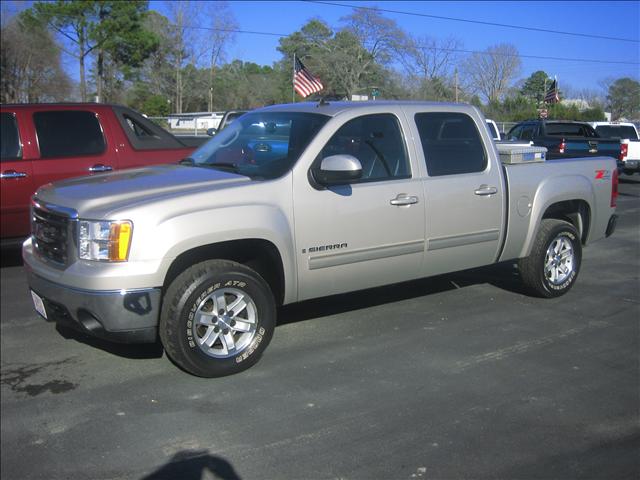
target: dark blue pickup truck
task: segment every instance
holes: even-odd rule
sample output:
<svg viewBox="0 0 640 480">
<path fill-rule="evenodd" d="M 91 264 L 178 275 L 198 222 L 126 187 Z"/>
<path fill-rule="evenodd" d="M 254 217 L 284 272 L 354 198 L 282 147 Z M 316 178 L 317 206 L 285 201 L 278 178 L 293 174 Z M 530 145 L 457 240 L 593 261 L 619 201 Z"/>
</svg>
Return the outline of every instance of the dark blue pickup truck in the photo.
<svg viewBox="0 0 640 480">
<path fill-rule="evenodd" d="M 619 139 L 601 137 L 589 124 L 580 122 L 551 120 L 533 120 L 519 123 L 512 128 L 506 136 L 507 140 L 517 140 L 532 141 L 534 146 L 546 147 L 548 151 L 547 158 L 552 159 L 591 156 L 610 156 L 618 159 L 621 151 L 621 145 Z"/>
</svg>

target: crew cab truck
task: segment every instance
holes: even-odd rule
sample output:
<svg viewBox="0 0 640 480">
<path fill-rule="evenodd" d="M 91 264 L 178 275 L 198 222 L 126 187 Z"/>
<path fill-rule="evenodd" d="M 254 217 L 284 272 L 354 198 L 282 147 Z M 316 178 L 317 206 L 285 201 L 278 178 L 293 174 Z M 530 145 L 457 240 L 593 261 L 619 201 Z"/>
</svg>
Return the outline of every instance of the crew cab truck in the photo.
<svg viewBox="0 0 640 480">
<path fill-rule="evenodd" d="M 165 165 L 105 174 L 44 186 L 33 196 L 31 238 L 23 244 L 23 257 L 36 310 L 50 320 L 68 323 L 93 335 L 124 342 L 152 342 L 159 336 L 169 357 L 187 372 L 208 378 L 235 373 L 255 364 L 274 334 L 277 305 L 517 259 L 524 283 L 538 296 L 557 297 L 572 288 L 580 270 L 582 247 L 614 232 L 617 179 L 616 160 L 606 157 L 545 162 L 524 152 L 519 163 L 502 164 L 481 112 L 469 105 L 414 102 L 332 103 L 319 102 L 265 107 L 242 116 L 178 165 Z"/>
<path fill-rule="evenodd" d="M 1 193 L 0 232 L 3 244 L 22 243 L 30 231 L 29 209 L 31 196 L 41 185 L 65 178 L 96 174 L 102 172 L 161 163 L 175 163 L 190 154 L 196 147 L 186 145 L 169 133 L 131 109 L 116 105 L 80 103 L 76 104 L 29 104 L 1 105 L 0 110 L 1 142 L 0 165 L 0 189 Z"/>
<path fill-rule="evenodd" d="M 627 122 L 591 122 L 590 124 L 600 136 L 620 139 L 621 149 L 619 159 L 622 163 L 622 169 L 623 173 L 630 175 L 634 173 L 640 173 L 640 138 L 636 127 L 633 123 Z"/>
<path fill-rule="evenodd" d="M 604 138 L 595 131 L 589 124 L 582 122 L 551 120 L 533 120 L 519 123 L 513 127 L 506 136 L 508 140 L 518 140 L 531 141 L 532 145 L 544 147 L 548 149 L 547 159 L 554 159 L 584 156 L 610 156 L 619 159 L 621 148 L 619 139 Z"/>
</svg>

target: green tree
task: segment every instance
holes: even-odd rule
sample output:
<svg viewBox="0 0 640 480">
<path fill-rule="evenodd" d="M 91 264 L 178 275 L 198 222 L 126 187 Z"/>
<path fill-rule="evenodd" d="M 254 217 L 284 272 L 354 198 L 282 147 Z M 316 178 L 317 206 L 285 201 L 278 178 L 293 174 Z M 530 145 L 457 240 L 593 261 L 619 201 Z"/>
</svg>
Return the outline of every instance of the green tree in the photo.
<svg viewBox="0 0 640 480">
<path fill-rule="evenodd" d="M 525 81 L 520 91 L 521 94 L 532 101 L 537 105 L 541 105 L 543 103 L 546 93 L 551 81 L 546 72 L 539 70 L 530 75 Z"/>
<path fill-rule="evenodd" d="M 322 21 L 318 19 L 311 20 L 298 31 L 280 40 L 279 51 L 284 54 L 280 66 L 280 72 L 290 72 L 282 77 L 286 90 L 291 91 L 292 64 L 294 52 L 313 73 L 321 79 L 325 87 L 321 95 L 330 97 L 349 98 L 354 94 L 366 94 L 374 86 L 380 87 L 390 76 L 384 65 L 394 43 L 385 39 L 385 47 L 376 44 L 370 40 L 382 35 L 382 31 L 390 25 L 385 22 L 376 25 L 374 17 L 368 15 L 363 20 L 353 16 L 345 17 L 348 27 L 335 32 Z"/>
<path fill-rule="evenodd" d="M 138 66 L 157 46 L 157 40 L 154 35 L 143 29 L 141 24 L 144 14 L 148 7 L 148 1 L 132 0 L 127 2 L 100 0 L 58 0 L 54 2 L 36 2 L 25 14 L 34 20 L 43 22 L 60 35 L 72 48 L 66 51 L 78 59 L 80 72 L 80 90 L 82 102 L 87 100 L 86 64 L 91 54 L 97 54 L 97 65 L 98 93 L 101 94 L 101 84 L 104 74 L 103 66 L 105 53 L 108 53 L 114 61 L 127 66 Z"/>
<path fill-rule="evenodd" d="M 625 118 L 631 120 L 635 120 L 640 118 L 640 82 L 626 77 L 617 80 L 610 85 L 608 91 L 607 100 L 614 120 Z"/>
</svg>

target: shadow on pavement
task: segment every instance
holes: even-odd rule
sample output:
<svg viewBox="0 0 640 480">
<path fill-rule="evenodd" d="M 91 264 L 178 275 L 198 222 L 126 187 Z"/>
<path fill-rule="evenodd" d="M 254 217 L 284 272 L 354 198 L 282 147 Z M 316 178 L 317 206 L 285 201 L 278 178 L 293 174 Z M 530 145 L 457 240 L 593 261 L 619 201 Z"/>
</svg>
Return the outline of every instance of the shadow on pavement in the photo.
<svg viewBox="0 0 640 480">
<path fill-rule="evenodd" d="M 66 340 L 73 340 L 124 358 L 135 359 L 144 359 L 161 358 L 164 351 L 160 342 L 145 344 L 123 344 L 111 342 L 87 335 L 81 332 L 65 326 L 57 324 L 56 329 Z"/>
<path fill-rule="evenodd" d="M 150 474 L 141 478 L 141 480 L 199 480 L 202 478 L 218 478 L 222 480 L 241 480 L 241 478 L 236 472 L 231 464 L 226 460 L 217 456 L 211 455 L 206 451 L 181 451 L 174 455 L 169 462 Z"/>
<path fill-rule="evenodd" d="M 521 281 L 519 273 L 513 262 L 508 262 L 500 264 L 417 280 L 321 298 L 306 301 L 281 307 L 278 313 L 278 325 L 284 325 L 315 318 L 348 312 L 357 310 L 448 291 L 473 285 L 487 283 L 504 290 L 519 294 L 527 294 L 524 286 Z"/>
<path fill-rule="evenodd" d="M 21 246 L 7 246 L 0 249 L 0 268 L 11 267 L 22 266 L 23 262 L 21 252 Z"/>
</svg>

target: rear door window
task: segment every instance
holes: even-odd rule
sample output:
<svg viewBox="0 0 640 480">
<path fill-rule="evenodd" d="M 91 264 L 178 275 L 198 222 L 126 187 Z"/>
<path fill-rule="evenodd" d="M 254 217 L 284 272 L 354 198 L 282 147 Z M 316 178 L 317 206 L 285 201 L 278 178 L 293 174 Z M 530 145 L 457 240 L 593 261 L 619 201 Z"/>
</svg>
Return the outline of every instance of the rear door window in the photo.
<svg viewBox="0 0 640 480">
<path fill-rule="evenodd" d="M 481 137 L 475 123 L 471 117 L 462 113 L 450 113 L 434 112 L 432 113 L 419 113 L 415 115 L 415 120 L 421 141 L 429 176 L 437 176 L 483 172 L 487 167 L 487 157 Z"/>
<path fill-rule="evenodd" d="M 16 120 L 14 114 L 6 112 L 2 112 L 0 115 L 0 160 L 14 160 L 22 158 L 22 149 Z"/>
<path fill-rule="evenodd" d="M 69 157 L 99 155 L 106 150 L 106 144 L 100 123 L 95 113 L 87 111 L 79 111 L 66 110 L 62 111 L 50 111 L 36 112 L 33 116 L 40 152 L 41 158 Z"/>
</svg>

